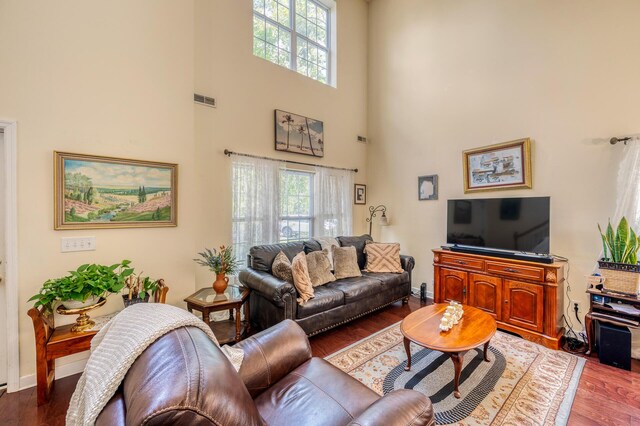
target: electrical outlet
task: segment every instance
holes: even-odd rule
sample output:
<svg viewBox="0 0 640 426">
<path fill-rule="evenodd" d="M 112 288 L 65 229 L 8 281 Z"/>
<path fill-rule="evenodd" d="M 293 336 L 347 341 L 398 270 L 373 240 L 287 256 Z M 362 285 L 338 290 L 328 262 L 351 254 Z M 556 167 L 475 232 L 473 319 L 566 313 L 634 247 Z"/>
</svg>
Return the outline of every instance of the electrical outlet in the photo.
<svg viewBox="0 0 640 426">
<path fill-rule="evenodd" d="M 87 251 L 91 251 L 96 250 L 96 236 L 90 236 L 88 237 L 65 237 L 61 238 L 61 252 L 70 252 Z"/>
</svg>

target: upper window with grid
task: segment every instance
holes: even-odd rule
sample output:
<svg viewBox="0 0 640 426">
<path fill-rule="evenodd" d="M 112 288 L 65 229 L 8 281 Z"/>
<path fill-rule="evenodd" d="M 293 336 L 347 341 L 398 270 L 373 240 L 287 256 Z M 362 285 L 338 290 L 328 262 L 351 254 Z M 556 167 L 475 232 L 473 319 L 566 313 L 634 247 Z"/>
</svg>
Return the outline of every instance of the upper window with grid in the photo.
<svg viewBox="0 0 640 426">
<path fill-rule="evenodd" d="M 331 10 L 317 0 L 253 0 L 253 30 L 254 38 L 253 51 L 255 55 L 296 71 L 315 80 L 328 84 L 331 80 L 330 71 L 330 57 L 331 35 L 330 29 L 331 15 Z"/>
</svg>

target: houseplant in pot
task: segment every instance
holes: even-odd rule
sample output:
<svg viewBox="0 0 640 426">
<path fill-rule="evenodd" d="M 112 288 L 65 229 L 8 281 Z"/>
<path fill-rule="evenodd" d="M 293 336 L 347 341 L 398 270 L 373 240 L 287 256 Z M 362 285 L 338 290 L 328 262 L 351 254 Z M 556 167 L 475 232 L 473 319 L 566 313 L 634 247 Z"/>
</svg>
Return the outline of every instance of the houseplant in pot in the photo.
<svg viewBox="0 0 640 426">
<path fill-rule="evenodd" d="M 218 295 L 223 294 L 227 288 L 229 280 L 227 276 L 236 272 L 238 267 L 238 263 L 233 254 L 232 247 L 227 247 L 223 245 L 219 249 L 219 251 L 205 248 L 203 252 L 198 253 L 202 259 L 193 259 L 199 264 L 208 268 L 216 274 L 216 280 L 213 284 L 213 288 Z"/>
<path fill-rule="evenodd" d="M 117 293 L 124 287 L 126 278 L 133 273 L 134 269 L 129 267 L 130 261 L 124 259 L 122 262 L 109 266 L 94 264 L 83 264 L 73 271 L 69 271 L 69 275 L 59 278 L 47 280 L 42 286 L 39 292 L 28 300 L 34 302 L 34 308 L 42 307 L 45 314 L 53 314 L 54 305 L 58 305 L 58 312 L 64 314 L 80 314 L 76 322 L 76 328 L 71 331 L 79 331 L 88 328 L 92 325 L 86 312 L 101 305 L 106 297 L 112 293 Z"/>
<path fill-rule="evenodd" d="M 640 268 L 638 264 L 638 252 L 640 249 L 640 242 L 637 234 L 633 229 L 629 227 L 627 220 L 623 217 L 615 230 L 610 221 L 604 233 L 598 224 L 603 246 L 603 258 L 598 261 L 602 276 L 605 278 L 604 285 L 604 290 L 636 296 L 640 294 Z"/>
<path fill-rule="evenodd" d="M 124 294 L 122 296 L 125 307 L 138 303 L 143 303 L 148 302 L 151 295 L 158 290 L 161 285 L 161 280 L 154 280 L 148 277 L 142 277 L 140 273 L 137 276 L 131 275 L 126 279 L 124 288 L 123 289 Z"/>
</svg>

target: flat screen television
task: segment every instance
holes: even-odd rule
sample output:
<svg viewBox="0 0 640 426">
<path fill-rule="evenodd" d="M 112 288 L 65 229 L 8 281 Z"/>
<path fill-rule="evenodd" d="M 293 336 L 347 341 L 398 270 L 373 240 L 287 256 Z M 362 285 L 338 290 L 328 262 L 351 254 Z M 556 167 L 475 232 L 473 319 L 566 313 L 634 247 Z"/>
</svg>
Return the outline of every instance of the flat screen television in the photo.
<svg viewBox="0 0 640 426">
<path fill-rule="evenodd" d="M 458 200 L 448 200 L 447 225 L 447 244 L 457 246 L 477 247 L 482 248 L 541 254 L 549 254 L 550 197 L 529 197 L 523 198 L 462 199 Z"/>
</svg>

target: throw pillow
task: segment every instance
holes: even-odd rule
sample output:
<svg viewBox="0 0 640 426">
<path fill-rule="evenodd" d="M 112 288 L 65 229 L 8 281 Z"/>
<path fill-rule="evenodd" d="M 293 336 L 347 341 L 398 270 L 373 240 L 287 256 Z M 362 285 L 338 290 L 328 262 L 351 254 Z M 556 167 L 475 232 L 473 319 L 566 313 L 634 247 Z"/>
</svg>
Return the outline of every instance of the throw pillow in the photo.
<svg viewBox="0 0 640 426">
<path fill-rule="evenodd" d="M 337 280 L 338 279 L 353 277 L 357 277 L 362 276 L 358 263 L 356 248 L 352 246 L 344 247 L 336 247 L 332 247 L 334 266 L 334 274 Z"/>
<path fill-rule="evenodd" d="M 370 272 L 381 272 L 402 273 L 403 271 L 400 260 L 400 243 L 368 243 L 365 247 L 364 252 L 366 253 L 367 261 L 365 271 Z"/>
<path fill-rule="evenodd" d="M 336 238 L 330 237 L 314 237 L 314 241 L 315 239 L 320 245 L 322 250 L 327 250 L 327 254 L 330 264 L 332 272 L 335 268 L 334 265 L 332 247 L 336 246 L 339 247 L 340 245 Z"/>
<path fill-rule="evenodd" d="M 310 299 L 314 297 L 314 292 L 312 283 L 309 274 L 306 257 L 303 251 L 295 256 L 292 261 L 292 272 L 294 284 L 300 297 L 296 300 L 299 304 L 303 305 Z"/>
<path fill-rule="evenodd" d="M 315 251 L 308 254 L 306 256 L 309 274 L 313 287 L 317 287 L 336 280 L 334 276 L 331 272 L 331 268 L 326 249 L 321 251 Z"/>
<path fill-rule="evenodd" d="M 283 251 L 280 251 L 274 260 L 272 267 L 272 271 L 274 276 L 280 279 L 288 282 L 293 284 L 294 282 L 292 272 L 292 267 L 291 263 Z"/>
<path fill-rule="evenodd" d="M 358 258 L 358 262 L 360 269 L 364 269 L 366 264 L 366 256 L 364 252 L 365 245 L 369 242 L 373 242 L 372 237 L 366 234 L 361 236 L 343 236 L 337 237 L 341 247 L 351 246 L 355 246 Z"/>
</svg>

